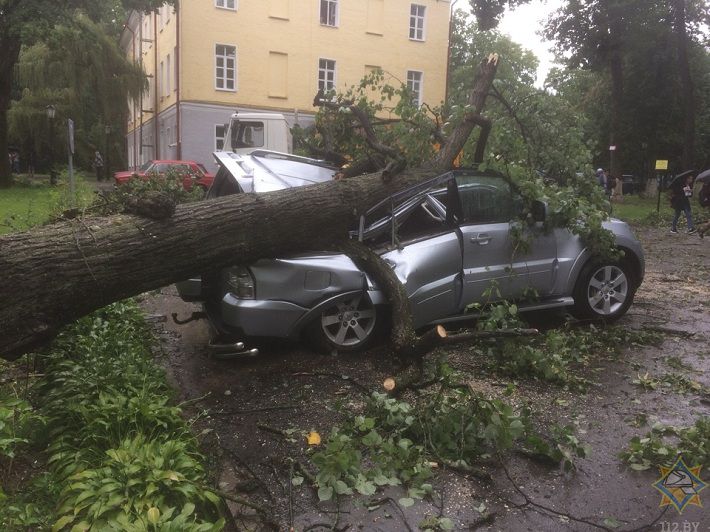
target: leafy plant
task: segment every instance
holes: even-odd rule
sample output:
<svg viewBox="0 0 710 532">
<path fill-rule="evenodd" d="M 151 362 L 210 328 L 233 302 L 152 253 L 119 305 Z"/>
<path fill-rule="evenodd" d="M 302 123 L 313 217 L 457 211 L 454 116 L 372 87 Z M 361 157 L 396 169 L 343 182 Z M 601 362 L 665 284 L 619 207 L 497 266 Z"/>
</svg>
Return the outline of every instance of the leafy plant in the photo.
<svg viewBox="0 0 710 532">
<path fill-rule="evenodd" d="M 16 449 L 22 444 L 28 443 L 28 438 L 30 430 L 38 424 L 41 420 L 28 401 L 15 396 L 13 397 L 0 397 L 0 460 L 2 457 L 13 459 L 16 453 Z"/>
<path fill-rule="evenodd" d="M 179 408 L 170 404 L 170 392 L 163 373 L 153 363 L 150 349 L 151 337 L 136 303 L 126 301 L 109 306 L 78 321 L 60 334 L 49 353 L 40 359 L 45 367 L 45 377 L 36 390 L 40 411 L 47 421 L 48 487 L 52 487 L 54 503 L 59 498 L 59 505 L 45 515 L 41 522 L 54 521 L 53 528 L 140 530 L 220 530 L 225 522 L 219 518 L 221 499 L 205 486 L 205 476 L 196 442 L 181 417 Z M 1 516 L 6 522 L 31 526 L 39 512 L 31 502 L 24 502 L 20 493 Z"/>
<path fill-rule="evenodd" d="M 693 466 L 698 465 L 707 466 L 710 461 L 710 417 L 702 416 L 696 420 L 695 424 L 686 428 L 668 426 L 657 423 L 645 437 L 634 436 L 627 447 L 619 456 L 628 463 L 630 468 L 639 471 L 648 469 L 655 465 L 671 465 L 675 460 L 677 456 L 682 454 L 686 463 Z M 668 441 L 669 437 L 673 441 Z"/>
<path fill-rule="evenodd" d="M 160 515 L 173 515 L 177 509 L 191 508 L 194 512 L 196 503 L 200 505 L 204 514 L 215 520 L 221 500 L 214 493 L 201 486 L 203 471 L 196 455 L 184 441 L 149 441 L 142 434 L 133 438 L 123 440 L 117 448 L 106 451 L 106 458 L 96 467 L 87 468 L 67 478 L 66 487 L 62 490 L 57 520 L 52 529 L 60 529 L 75 523 L 81 528 L 119 528 L 121 524 L 140 522 L 148 529 L 150 524 L 157 524 Z M 186 514 L 180 514 L 198 529 L 206 530 L 219 529 L 224 525 L 222 520 L 201 528 L 202 524 L 191 511 Z"/>
</svg>

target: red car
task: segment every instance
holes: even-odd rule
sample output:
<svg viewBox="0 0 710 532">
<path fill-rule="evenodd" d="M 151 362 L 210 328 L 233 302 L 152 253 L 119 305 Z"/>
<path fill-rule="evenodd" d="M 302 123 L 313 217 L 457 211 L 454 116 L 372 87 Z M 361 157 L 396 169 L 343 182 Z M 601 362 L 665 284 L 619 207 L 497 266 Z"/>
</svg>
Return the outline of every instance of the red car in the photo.
<svg viewBox="0 0 710 532">
<path fill-rule="evenodd" d="M 113 173 L 116 185 L 124 184 L 134 177 L 146 178 L 153 175 L 164 175 L 170 170 L 176 172 L 183 177 L 183 185 L 186 190 L 191 190 L 195 184 L 206 190 L 211 186 L 214 178 L 214 174 L 209 173 L 203 165 L 194 161 L 168 160 L 154 160 L 144 163 L 137 171 L 122 171 Z"/>
</svg>

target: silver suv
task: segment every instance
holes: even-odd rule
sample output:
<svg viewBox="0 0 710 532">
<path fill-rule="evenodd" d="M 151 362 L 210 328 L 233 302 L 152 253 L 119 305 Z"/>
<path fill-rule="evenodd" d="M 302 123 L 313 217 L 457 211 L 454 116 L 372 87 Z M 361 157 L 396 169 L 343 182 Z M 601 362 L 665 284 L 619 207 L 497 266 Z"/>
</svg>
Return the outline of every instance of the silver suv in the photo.
<svg viewBox="0 0 710 532">
<path fill-rule="evenodd" d="M 644 275 L 643 249 L 626 223 L 611 219 L 603 225 L 614 233 L 617 247 L 624 251 L 621 261 L 602 261 L 592 256 L 577 236 L 564 229 L 543 230 L 546 206 L 538 202 L 529 223 L 519 221 L 523 202 L 514 186 L 501 175 L 457 171 L 448 173 L 394 195 L 373 208 L 362 218 L 359 228 L 350 235 L 365 242 L 391 266 L 408 293 L 416 328 L 472 318 L 471 306 L 504 299 L 518 301 L 521 312 L 567 306 L 580 318 L 614 321 L 626 312 Z M 349 257 L 335 253 L 318 252 L 277 259 L 263 259 L 251 264 L 237 264 L 210 278 L 192 279 L 177 285 L 184 300 L 202 300 L 212 325 L 222 337 L 276 337 L 296 339 L 306 331 L 327 347 L 343 351 L 363 349 L 373 340 L 379 327 L 386 322 L 388 302 L 381 291 Z M 218 173 L 210 194 L 245 192 L 237 176 L 223 170 Z M 281 156 L 279 164 L 283 167 L 289 156 Z"/>
</svg>

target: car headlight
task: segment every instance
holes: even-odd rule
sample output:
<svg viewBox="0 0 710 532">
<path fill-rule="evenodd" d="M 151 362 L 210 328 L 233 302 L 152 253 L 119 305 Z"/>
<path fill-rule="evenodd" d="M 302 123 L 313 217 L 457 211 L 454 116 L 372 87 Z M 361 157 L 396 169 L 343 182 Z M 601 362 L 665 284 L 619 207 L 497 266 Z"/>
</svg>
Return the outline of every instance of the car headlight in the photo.
<svg viewBox="0 0 710 532">
<path fill-rule="evenodd" d="M 243 266 L 236 266 L 228 270 L 227 285 L 229 289 L 237 298 L 244 299 L 255 299 L 255 285 L 254 280 L 248 268 Z"/>
</svg>

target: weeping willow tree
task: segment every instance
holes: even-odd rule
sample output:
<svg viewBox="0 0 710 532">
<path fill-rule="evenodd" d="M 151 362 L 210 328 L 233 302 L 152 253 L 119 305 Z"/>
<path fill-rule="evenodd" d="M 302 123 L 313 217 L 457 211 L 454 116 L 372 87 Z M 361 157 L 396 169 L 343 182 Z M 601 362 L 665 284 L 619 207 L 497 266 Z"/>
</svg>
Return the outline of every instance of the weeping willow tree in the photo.
<svg viewBox="0 0 710 532">
<path fill-rule="evenodd" d="M 66 138 L 66 118 L 74 119 L 77 157 L 79 163 L 88 162 L 94 150 L 105 151 L 107 142 L 105 125 L 113 125 L 113 130 L 125 122 L 127 97 L 137 98 L 147 85 L 143 72 L 136 66 L 126 61 L 112 36 L 105 32 L 104 27 L 82 14 L 77 14 L 71 25 L 58 26 L 45 41 L 26 48 L 21 52 L 16 71 L 18 84 L 23 87 L 21 98 L 13 102 L 8 115 L 9 141 L 21 147 L 25 154 L 38 154 L 36 164 L 41 165 L 50 159 L 50 150 L 54 147 L 54 158 L 65 152 Z M 45 109 L 50 103 L 57 108 L 54 133 L 51 140 Z M 111 159 L 115 161 L 122 155 L 120 142 L 109 145 Z"/>
<path fill-rule="evenodd" d="M 8 146 L 8 115 L 13 101 L 21 100 L 17 112 L 25 117 L 13 119 L 13 124 L 18 124 L 20 136 L 13 133 L 15 143 L 21 145 L 36 143 L 24 135 L 28 132 L 41 130 L 40 122 L 44 107 L 50 103 L 58 107 L 60 119 L 66 117 L 69 110 L 84 133 L 96 135 L 110 119 L 118 120 L 124 109 L 111 109 L 111 102 L 127 102 L 128 90 L 140 90 L 141 84 L 132 85 L 136 75 L 126 64 L 115 42 L 119 23 L 125 19 L 126 10 L 132 9 L 148 11 L 166 3 L 174 5 L 176 0 L 0 0 L 0 154 L 6 154 Z M 11 182 L 7 157 L 0 155 L 0 188 L 9 186 Z M 36 61 L 29 61 L 27 66 L 18 67 L 21 58 L 27 53 Z M 42 42 L 46 48 L 29 51 Z M 49 100 L 55 96 L 67 95 L 65 99 Z M 86 120 L 85 116 L 94 115 L 93 120 Z M 40 104 L 39 110 L 31 104 Z"/>
</svg>

